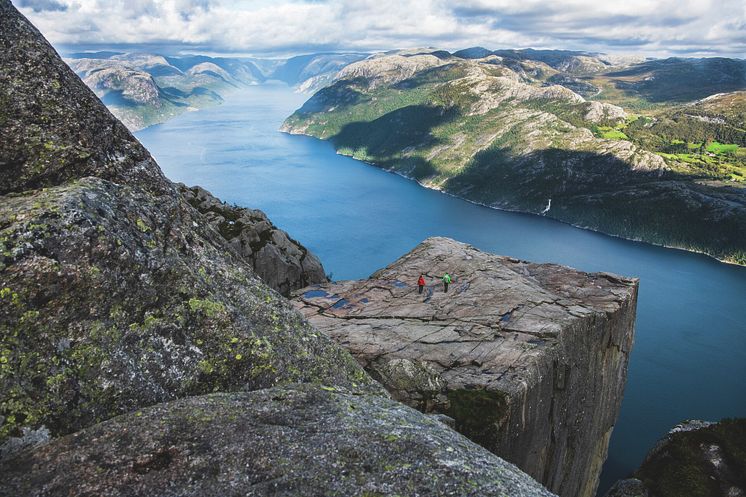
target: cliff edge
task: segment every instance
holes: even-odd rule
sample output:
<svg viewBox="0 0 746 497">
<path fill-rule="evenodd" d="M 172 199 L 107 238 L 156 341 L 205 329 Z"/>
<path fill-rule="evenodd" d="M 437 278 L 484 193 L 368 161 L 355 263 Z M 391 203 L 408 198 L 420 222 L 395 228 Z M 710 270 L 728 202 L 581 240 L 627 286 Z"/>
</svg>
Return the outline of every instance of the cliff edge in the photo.
<svg viewBox="0 0 746 497">
<path fill-rule="evenodd" d="M 512 462 L 561 496 L 593 496 L 623 395 L 630 349 L 633 341 L 638 281 L 604 273 L 591 274 L 552 264 L 534 264 L 481 252 L 473 247 L 445 238 L 429 238 L 403 257 L 365 280 L 336 282 L 309 287 L 296 293 L 296 306 L 313 325 L 350 350 L 359 363 L 397 399 L 424 412 L 443 413 L 455 419 L 456 429 L 481 445 Z M 448 271 L 454 280 L 445 293 L 440 277 Z M 416 283 L 422 273 L 428 284 L 420 295 Z"/>
</svg>

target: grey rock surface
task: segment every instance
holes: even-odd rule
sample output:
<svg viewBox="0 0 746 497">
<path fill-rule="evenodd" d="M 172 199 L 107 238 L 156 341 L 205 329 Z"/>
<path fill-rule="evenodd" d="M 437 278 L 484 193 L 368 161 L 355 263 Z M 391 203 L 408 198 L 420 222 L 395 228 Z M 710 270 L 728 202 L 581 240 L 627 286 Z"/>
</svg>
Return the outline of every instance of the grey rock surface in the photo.
<svg viewBox="0 0 746 497">
<path fill-rule="evenodd" d="M 8 0 L 0 3 L 0 130 L 0 194 L 59 184 L 64 181 L 87 176 L 96 176 L 112 181 L 136 185 L 154 193 L 161 193 L 171 188 L 152 157 L 121 123 L 103 106 L 99 100 L 60 58 L 35 27 L 19 14 Z"/>
<path fill-rule="evenodd" d="M 441 412 L 455 419 L 458 431 L 521 468 L 559 494 L 565 496 L 593 496 L 623 394 L 636 314 L 637 280 L 602 273 L 591 274 L 552 264 L 534 264 L 484 253 L 468 245 L 444 238 L 429 238 L 394 263 L 365 280 L 337 282 L 309 287 L 296 293 L 296 305 L 312 324 L 349 350 L 373 377 L 381 381 L 395 398 L 425 412 Z M 440 278 L 447 271 L 454 278 L 448 293 L 444 293 Z M 418 293 L 416 282 L 421 273 L 429 282 L 423 294 Z"/>
<path fill-rule="evenodd" d="M 618 481 L 607 493 L 605 497 L 746 497 L 746 454 L 743 449 L 746 444 L 746 418 L 735 419 L 724 419 L 717 423 L 697 420 L 687 420 L 677 425 L 655 444 L 646 456 L 643 462 L 630 478 Z"/>
<path fill-rule="evenodd" d="M 255 272 L 265 283 L 285 296 L 289 295 L 291 291 L 313 284 L 326 282 L 327 278 L 320 260 L 302 245 L 293 239 L 284 231 L 277 228 L 261 210 L 243 208 L 226 204 L 199 186 L 189 187 L 182 184 L 177 184 L 179 191 L 190 204 L 207 217 L 210 223 L 228 242 L 235 251 L 251 262 Z"/>
<path fill-rule="evenodd" d="M 201 396 L 155 406 L 124 416 L 118 417 L 0 463 L 0 495 L 31 496 L 105 495 L 110 496 L 368 496 L 400 495 L 415 496 L 475 496 L 549 497 L 553 495 L 512 465 L 491 454 L 435 420 L 401 404 L 379 396 L 354 395 L 343 389 L 306 384 L 250 392 Z"/>
<path fill-rule="evenodd" d="M 382 392 L 346 352 L 310 326 L 281 296 L 259 280 L 248 261 L 234 251 L 203 215 L 189 205 L 162 173 L 149 154 L 78 79 L 40 35 L 6 0 L 0 1 L 0 95 L 3 99 L 0 123 L 0 403 L 0 443 L 46 427 L 52 437 L 70 433 L 127 411 L 185 396 L 220 391 L 250 390 L 291 382 L 316 382 Z M 91 155 L 82 158 L 78 153 L 82 142 Z"/>
<path fill-rule="evenodd" d="M 605 495 L 607 497 L 649 497 L 649 493 L 644 484 L 639 480 L 635 478 L 630 478 L 618 481 L 614 485 Z"/>
</svg>

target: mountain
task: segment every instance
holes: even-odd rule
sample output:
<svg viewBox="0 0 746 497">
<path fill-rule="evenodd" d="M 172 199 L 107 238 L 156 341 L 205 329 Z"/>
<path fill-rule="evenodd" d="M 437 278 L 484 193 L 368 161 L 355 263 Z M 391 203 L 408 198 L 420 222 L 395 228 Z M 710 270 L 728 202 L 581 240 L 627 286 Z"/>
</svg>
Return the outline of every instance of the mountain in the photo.
<svg viewBox="0 0 746 497">
<path fill-rule="evenodd" d="M 348 64 L 364 58 L 366 54 L 311 54 L 286 59 L 227 58 L 198 55 L 164 56 L 146 53 L 124 53 L 113 51 L 77 52 L 69 55 L 67 61 L 70 66 L 122 122 L 132 131 L 163 122 L 184 112 L 222 103 L 225 93 L 250 85 L 261 84 L 269 80 L 279 80 L 304 92 L 315 91 L 329 83 L 337 72 Z"/>
<path fill-rule="evenodd" d="M 89 54 L 83 53 L 74 54 L 67 61 L 70 66 L 125 125 L 132 131 L 165 121 L 183 112 L 221 103 L 223 99 L 221 93 L 249 85 L 261 83 L 265 79 L 261 72 L 251 61 L 239 59 L 228 59 L 199 56 L 167 57 L 153 54 L 135 53 L 98 52 Z"/>
<path fill-rule="evenodd" d="M 323 53 L 319 54 L 311 54 L 292 57 L 278 65 L 268 77 L 282 81 L 291 86 L 297 86 L 301 91 L 308 92 L 316 91 L 331 81 L 338 71 L 349 64 L 365 58 L 369 54 L 351 53 Z"/>
<path fill-rule="evenodd" d="M 540 214 L 583 227 L 636 240 L 699 251 L 730 262 L 746 263 L 746 132 L 743 95 L 739 69 L 745 62 L 733 59 L 688 62 L 615 60 L 599 55 L 561 51 L 487 51 L 477 48 L 453 55 L 423 50 L 382 54 L 346 66 L 337 75 L 334 83 L 316 93 L 284 123 L 283 130 L 330 140 L 339 152 L 364 160 L 458 196 L 494 207 Z M 703 98 L 720 89 L 728 93 L 703 100 L 682 101 L 683 95 Z M 686 92 L 672 90 L 687 87 Z"/>
</svg>

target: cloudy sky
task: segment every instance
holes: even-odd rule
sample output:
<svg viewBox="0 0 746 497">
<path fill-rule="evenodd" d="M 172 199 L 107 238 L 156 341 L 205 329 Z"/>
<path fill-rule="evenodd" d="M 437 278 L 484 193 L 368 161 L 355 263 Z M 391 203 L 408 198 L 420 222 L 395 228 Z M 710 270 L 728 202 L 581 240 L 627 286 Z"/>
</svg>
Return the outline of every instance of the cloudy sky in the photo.
<svg viewBox="0 0 746 497">
<path fill-rule="evenodd" d="M 549 1 L 525 0 L 259 0 L 13 0 L 14 4 L 33 22 L 54 45 L 116 46 L 145 44 L 175 47 L 183 46 L 186 51 L 231 52 L 250 54 L 286 54 L 333 50 L 362 50 L 367 51 L 430 46 L 451 50 L 480 45 L 489 48 L 557 48 L 657 56 L 679 55 L 730 56 L 746 58 L 746 0 L 559 0 Z"/>
</svg>

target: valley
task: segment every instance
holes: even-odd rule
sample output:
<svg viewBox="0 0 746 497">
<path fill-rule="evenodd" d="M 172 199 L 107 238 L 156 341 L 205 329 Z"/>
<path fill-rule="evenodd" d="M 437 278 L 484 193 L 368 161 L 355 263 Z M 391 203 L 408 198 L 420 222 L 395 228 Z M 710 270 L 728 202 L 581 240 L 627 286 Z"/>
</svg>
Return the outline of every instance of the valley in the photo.
<svg viewBox="0 0 746 497">
<path fill-rule="evenodd" d="M 282 59 L 260 59 L 244 57 L 215 57 L 200 55 L 167 56 L 140 52 L 129 53 L 108 51 L 74 52 L 67 55 L 66 62 L 96 94 L 115 116 L 133 131 L 164 122 L 184 112 L 221 104 L 228 93 L 273 80 L 278 80 L 304 91 L 314 91 L 324 85 L 340 68 L 365 56 L 361 54 L 313 54 Z"/>
</svg>

